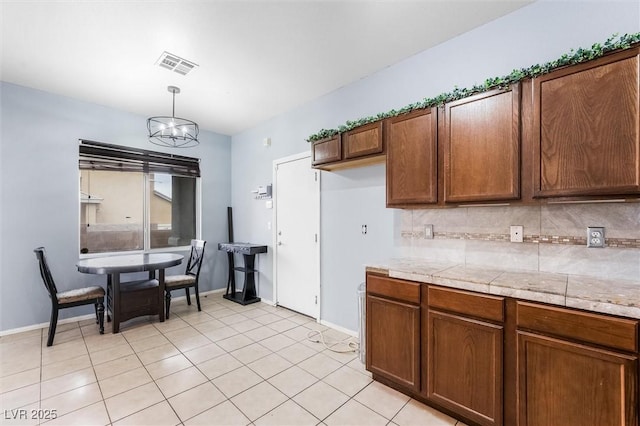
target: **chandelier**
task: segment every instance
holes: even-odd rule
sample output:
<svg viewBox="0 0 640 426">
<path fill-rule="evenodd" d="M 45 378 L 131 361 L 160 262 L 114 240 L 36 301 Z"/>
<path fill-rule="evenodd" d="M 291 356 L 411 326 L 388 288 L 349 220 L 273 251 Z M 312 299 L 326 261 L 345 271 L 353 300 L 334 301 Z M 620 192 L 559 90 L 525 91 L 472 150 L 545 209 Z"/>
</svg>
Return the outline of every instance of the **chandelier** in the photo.
<svg viewBox="0 0 640 426">
<path fill-rule="evenodd" d="M 199 128 L 198 124 L 190 120 L 180 118 L 175 116 L 175 95 L 180 93 L 180 88 L 173 86 L 168 86 L 168 91 L 172 93 L 173 97 L 173 103 L 172 116 L 156 116 L 148 118 L 147 122 L 149 142 L 161 146 L 176 148 L 183 148 L 195 146 L 199 144 L 198 138 Z"/>
</svg>

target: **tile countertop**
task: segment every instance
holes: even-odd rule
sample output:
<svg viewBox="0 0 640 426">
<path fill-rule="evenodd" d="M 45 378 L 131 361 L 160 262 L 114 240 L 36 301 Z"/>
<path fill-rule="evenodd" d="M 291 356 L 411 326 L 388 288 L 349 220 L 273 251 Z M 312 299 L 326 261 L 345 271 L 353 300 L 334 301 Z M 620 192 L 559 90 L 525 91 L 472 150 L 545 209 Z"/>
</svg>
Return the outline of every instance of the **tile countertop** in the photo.
<svg viewBox="0 0 640 426">
<path fill-rule="evenodd" d="M 473 266 L 428 262 L 421 259 L 402 258 L 389 260 L 383 263 L 371 263 L 366 265 L 367 272 L 388 274 L 389 277 L 427 283 L 460 289 L 527 300 L 640 319 L 640 281 L 630 281 L 598 278 L 583 276 L 527 271 L 518 271 L 491 269 Z"/>
</svg>

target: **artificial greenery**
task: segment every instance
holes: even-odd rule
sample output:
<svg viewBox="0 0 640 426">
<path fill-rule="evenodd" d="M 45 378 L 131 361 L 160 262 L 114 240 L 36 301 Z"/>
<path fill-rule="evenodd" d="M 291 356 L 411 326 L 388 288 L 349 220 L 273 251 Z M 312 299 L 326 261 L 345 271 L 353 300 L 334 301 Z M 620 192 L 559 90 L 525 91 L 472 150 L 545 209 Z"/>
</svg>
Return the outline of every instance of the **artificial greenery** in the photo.
<svg viewBox="0 0 640 426">
<path fill-rule="evenodd" d="M 407 105 L 397 110 L 393 109 L 387 112 L 358 119 L 353 121 L 349 121 L 335 129 L 322 129 L 318 132 L 308 137 L 307 141 L 312 142 L 330 137 L 353 129 L 362 125 L 378 121 L 386 118 L 393 117 L 419 109 L 429 108 L 467 97 L 476 94 L 495 89 L 503 89 L 524 79 L 537 77 L 548 73 L 563 66 L 573 65 L 595 59 L 611 51 L 630 48 L 634 44 L 640 42 L 640 33 L 626 34 L 616 40 L 617 34 L 613 35 L 603 43 L 596 43 L 587 49 L 579 48 L 562 55 L 559 59 L 542 64 L 536 64 L 527 68 L 515 69 L 508 75 L 486 79 L 483 84 L 475 85 L 470 88 L 462 88 L 454 87 L 453 91 L 441 94 L 432 98 L 425 98 L 421 101 Z"/>
</svg>

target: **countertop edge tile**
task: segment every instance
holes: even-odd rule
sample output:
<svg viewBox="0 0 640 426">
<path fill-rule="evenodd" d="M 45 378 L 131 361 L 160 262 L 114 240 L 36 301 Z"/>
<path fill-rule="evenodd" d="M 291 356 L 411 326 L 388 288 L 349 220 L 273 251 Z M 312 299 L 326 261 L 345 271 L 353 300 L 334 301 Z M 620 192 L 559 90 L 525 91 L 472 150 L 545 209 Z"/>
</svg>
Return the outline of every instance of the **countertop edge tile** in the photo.
<svg viewBox="0 0 640 426">
<path fill-rule="evenodd" d="M 567 297 L 566 300 L 566 307 L 575 308 L 595 312 L 631 318 L 640 319 L 640 307 L 632 306 L 627 306 L 603 302 L 599 302 Z"/>
</svg>

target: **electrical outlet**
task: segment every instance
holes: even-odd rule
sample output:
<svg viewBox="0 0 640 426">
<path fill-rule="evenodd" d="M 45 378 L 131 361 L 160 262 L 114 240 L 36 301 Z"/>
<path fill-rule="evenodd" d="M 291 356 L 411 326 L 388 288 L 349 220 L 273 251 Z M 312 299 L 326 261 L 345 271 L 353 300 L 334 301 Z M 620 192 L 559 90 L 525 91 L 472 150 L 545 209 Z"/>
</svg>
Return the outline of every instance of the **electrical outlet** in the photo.
<svg viewBox="0 0 640 426">
<path fill-rule="evenodd" d="M 424 236 L 425 239 L 433 239 L 433 225 L 425 225 Z"/>
<path fill-rule="evenodd" d="M 587 247 L 599 248 L 603 248 L 605 244 L 604 227 L 587 227 Z"/>
<path fill-rule="evenodd" d="M 516 225 L 512 225 L 511 227 L 510 225 L 510 241 L 513 242 L 523 242 L 523 226 Z"/>
</svg>

